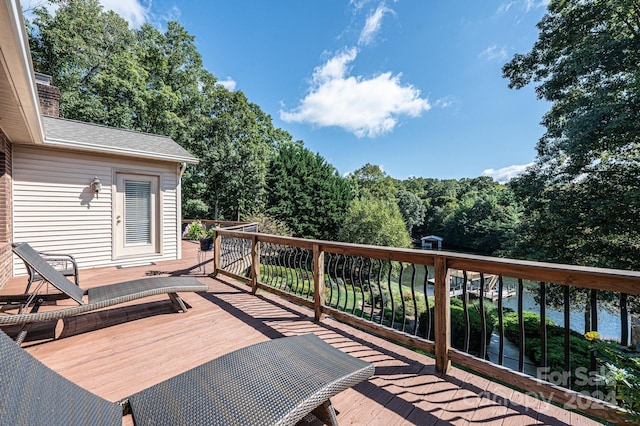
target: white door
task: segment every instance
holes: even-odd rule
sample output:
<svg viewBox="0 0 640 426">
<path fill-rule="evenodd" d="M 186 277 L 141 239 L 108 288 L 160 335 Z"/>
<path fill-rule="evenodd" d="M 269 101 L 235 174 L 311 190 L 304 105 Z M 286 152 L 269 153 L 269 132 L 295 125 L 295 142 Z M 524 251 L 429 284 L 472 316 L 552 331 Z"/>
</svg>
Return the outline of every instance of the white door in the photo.
<svg viewBox="0 0 640 426">
<path fill-rule="evenodd" d="M 121 257 L 156 253 L 160 253 L 159 246 L 158 230 L 159 216 L 158 198 L 159 177 L 151 175 L 116 173 L 116 187 L 115 248 L 115 258 Z"/>
</svg>

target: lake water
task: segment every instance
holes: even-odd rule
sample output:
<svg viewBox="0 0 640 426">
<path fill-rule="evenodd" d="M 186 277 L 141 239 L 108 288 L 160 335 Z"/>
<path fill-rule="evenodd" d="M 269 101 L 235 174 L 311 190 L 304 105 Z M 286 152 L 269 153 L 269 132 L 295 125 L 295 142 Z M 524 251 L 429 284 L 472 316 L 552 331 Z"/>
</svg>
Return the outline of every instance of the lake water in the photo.
<svg viewBox="0 0 640 426">
<path fill-rule="evenodd" d="M 603 338 L 620 340 L 621 336 L 621 323 L 619 314 L 615 314 L 603 309 L 598 309 L 598 332 Z M 575 331 L 580 333 L 584 333 L 584 311 L 582 306 L 577 310 L 570 312 L 570 328 Z M 525 284 L 525 289 L 523 297 L 523 310 L 538 313 L 540 312 L 539 304 L 535 300 L 535 290 L 528 290 Z M 547 306 L 546 313 L 546 317 L 553 321 L 556 325 L 564 327 L 564 312 Z M 423 266 L 416 267 L 415 285 L 416 291 L 422 291 L 425 271 Z M 517 311 L 517 297 L 508 298 L 503 300 L 503 306 Z M 403 271 L 402 281 L 404 285 L 410 284 L 413 270 L 408 268 Z M 517 290 L 517 280 L 510 278 L 504 278 L 504 286 L 514 285 Z M 427 289 L 429 297 L 433 295 L 433 285 L 429 284 Z M 433 269 L 429 266 L 429 277 L 434 277 Z M 492 303 L 489 300 L 484 303 Z M 628 330 L 629 336 L 631 336 L 630 330 Z"/>
</svg>

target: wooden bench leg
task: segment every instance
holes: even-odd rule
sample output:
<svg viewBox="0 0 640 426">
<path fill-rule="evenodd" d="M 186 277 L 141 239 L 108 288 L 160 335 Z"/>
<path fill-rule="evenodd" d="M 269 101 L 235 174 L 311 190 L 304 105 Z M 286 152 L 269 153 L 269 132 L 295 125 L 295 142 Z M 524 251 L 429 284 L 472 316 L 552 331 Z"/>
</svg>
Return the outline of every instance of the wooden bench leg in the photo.
<svg viewBox="0 0 640 426">
<path fill-rule="evenodd" d="M 329 399 L 319 406 L 312 411 L 312 414 L 325 424 L 332 426 L 338 426 L 338 423 L 335 411 Z"/>
<path fill-rule="evenodd" d="M 175 293 L 168 293 L 169 297 L 170 298 L 172 303 L 176 308 L 178 311 L 187 312 L 187 308 L 183 300 Z"/>
</svg>

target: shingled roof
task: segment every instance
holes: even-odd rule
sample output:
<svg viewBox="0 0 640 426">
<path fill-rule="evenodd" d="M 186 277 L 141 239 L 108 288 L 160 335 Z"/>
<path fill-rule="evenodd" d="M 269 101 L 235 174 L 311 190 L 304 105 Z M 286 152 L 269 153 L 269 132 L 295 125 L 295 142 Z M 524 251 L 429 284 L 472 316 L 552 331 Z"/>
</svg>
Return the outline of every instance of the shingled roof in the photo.
<svg viewBox="0 0 640 426">
<path fill-rule="evenodd" d="M 45 133 L 45 145 L 49 145 L 122 155 L 136 157 L 178 162 L 197 163 L 198 159 L 169 137 L 139 132 L 66 119 L 42 116 Z"/>
</svg>

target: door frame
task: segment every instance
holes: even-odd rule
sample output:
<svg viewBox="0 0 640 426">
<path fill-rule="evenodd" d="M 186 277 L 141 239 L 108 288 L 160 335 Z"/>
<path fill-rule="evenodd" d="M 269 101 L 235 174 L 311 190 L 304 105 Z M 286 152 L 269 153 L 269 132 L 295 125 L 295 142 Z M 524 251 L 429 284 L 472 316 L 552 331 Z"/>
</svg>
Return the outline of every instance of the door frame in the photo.
<svg viewBox="0 0 640 426">
<path fill-rule="evenodd" d="M 162 193 L 162 175 L 156 171 L 121 169 L 113 170 L 112 191 L 113 196 L 112 201 L 113 205 L 112 214 L 112 260 L 127 258 L 145 258 L 151 256 L 155 256 L 162 255 L 163 249 L 162 238 L 163 218 Z M 120 217 L 124 209 L 124 193 L 119 191 L 125 189 L 118 187 L 119 179 L 127 177 L 139 177 L 152 183 L 151 190 L 151 219 L 152 223 L 151 230 L 151 244 L 147 245 L 128 248 L 125 247 L 125 230 L 124 226 L 119 226 L 118 220 L 122 220 L 121 224 L 124 225 L 124 218 Z"/>
</svg>

